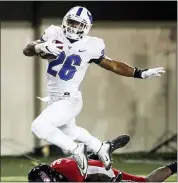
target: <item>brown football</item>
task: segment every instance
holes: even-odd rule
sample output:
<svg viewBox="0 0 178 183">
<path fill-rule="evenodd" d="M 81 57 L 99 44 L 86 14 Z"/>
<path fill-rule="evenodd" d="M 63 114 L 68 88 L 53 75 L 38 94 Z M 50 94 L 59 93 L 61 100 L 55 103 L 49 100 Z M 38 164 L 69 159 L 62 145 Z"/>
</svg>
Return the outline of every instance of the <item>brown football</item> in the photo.
<svg viewBox="0 0 178 183">
<path fill-rule="evenodd" d="M 63 44 L 61 41 L 57 40 L 56 39 L 55 44 L 62 44 L 61 46 L 58 46 L 58 48 L 62 50 L 63 48 Z"/>
<path fill-rule="evenodd" d="M 39 54 L 42 59 L 56 59 L 56 56 L 49 54 Z"/>
</svg>

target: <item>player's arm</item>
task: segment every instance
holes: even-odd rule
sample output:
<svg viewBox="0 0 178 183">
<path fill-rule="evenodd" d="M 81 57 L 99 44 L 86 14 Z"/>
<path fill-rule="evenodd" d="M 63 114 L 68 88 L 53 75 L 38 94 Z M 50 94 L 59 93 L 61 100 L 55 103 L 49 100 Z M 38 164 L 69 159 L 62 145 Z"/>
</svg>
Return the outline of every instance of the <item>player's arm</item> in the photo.
<svg viewBox="0 0 178 183">
<path fill-rule="evenodd" d="M 142 79 L 149 78 L 155 76 L 161 76 L 165 71 L 164 72 L 164 68 L 160 67 L 151 69 L 140 69 L 136 67 L 133 67 L 124 62 L 111 59 L 105 56 L 104 52 L 105 46 L 104 41 L 101 39 L 97 39 L 95 38 L 93 45 L 98 45 L 94 48 L 96 49 L 92 49 L 92 56 L 90 61 L 88 62 L 91 63 L 93 62 L 99 65 L 101 67 L 112 72 L 116 73 L 116 74 L 128 77 L 140 78 Z"/>
<path fill-rule="evenodd" d="M 57 47 L 62 45 L 58 44 L 56 44 L 51 41 L 53 40 L 45 41 L 38 40 L 36 41 L 35 41 L 27 45 L 23 50 L 23 54 L 26 56 L 34 56 L 39 55 L 43 58 L 45 59 L 50 57 L 49 56 L 50 54 L 52 58 L 57 58 L 55 57 L 61 53 L 61 50 Z"/>
<path fill-rule="evenodd" d="M 106 57 L 103 57 L 98 64 L 100 66 L 105 69 L 113 72 L 120 75 L 128 77 L 133 77 L 136 70 L 135 68 L 125 63 L 120 61 L 116 61 Z"/>
<path fill-rule="evenodd" d="M 23 53 L 24 55 L 29 57 L 38 55 L 39 54 L 37 50 L 35 48 L 36 45 L 42 42 L 39 40 L 35 40 L 37 41 L 34 41 L 30 43 L 23 49 Z"/>
<path fill-rule="evenodd" d="M 107 70 L 111 71 L 119 75 L 125 76 L 128 77 L 142 78 L 142 74 L 143 72 L 149 70 L 147 69 L 142 70 L 135 67 L 133 67 L 123 62 L 110 59 L 111 58 L 103 57 L 104 58 L 100 61 L 98 65 L 103 68 Z"/>
<path fill-rule="evenodd" d="M 140 78 L 142 79 L 149 78 L 155 76 L 161 76 L 161 74 L 165 73 L 164 68 L 160 67 L 151 69 L 140 69 L 136 67 L 133 67 L 129 65 L 126 63 L 119 61 L 113 60 L 107 57 L 101 57 L 101 58 L 93 60 L 93 62 L 97 64 L 101 67 L 105 69 L 113 72 L 119 75 L 120 75 L 128 77 Z"/>
<path fill-rule="evenodd" d="M 30 56 L 28 57 L 39 55 L 42 57 L 43 57 L 42 54 L 44 55 L 45 54 L 57 56 L 58 55 L 61 53 L 61 50 L 57 47 L 62 45 L 58 44 L 56 44 L 53 42 L 56 38 L 55 39 L 56 33 L 56 31 L 55 26 L 52 25 L 46 29 L 44 33 L 41 37 L 40 40 L 33 41 L 33 42 L 28 44 L 23 50 L 23 54 L 26 56 Z"/>
</svg>

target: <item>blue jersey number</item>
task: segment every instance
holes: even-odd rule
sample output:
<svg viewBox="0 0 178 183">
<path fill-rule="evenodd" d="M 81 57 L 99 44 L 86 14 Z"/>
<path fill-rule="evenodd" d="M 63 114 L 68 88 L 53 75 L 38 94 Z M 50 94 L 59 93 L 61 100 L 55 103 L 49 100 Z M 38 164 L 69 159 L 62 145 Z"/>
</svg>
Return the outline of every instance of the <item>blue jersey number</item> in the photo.
<svg viewBox="0 0 178 183">
<path fill-rule="evenodd" d="M 57 59 L 50 62 L 47 70 L 47 73 L 55 77 L 56 77 L 58 73 L 59 78 L 66 81 L 72 79 L 74 75 L 77 70 L 75 66 L 80 66 L 81 62 L 81 57 L 78 55 L 71 55 L 66 58 L 66 56 L 65 52 L 61 52 Z M 63 65 L 59 72 L 54 70 L 53 71 L 53 67 L 59 65 L 59 64 L 63 64 Z"/>
</svg>

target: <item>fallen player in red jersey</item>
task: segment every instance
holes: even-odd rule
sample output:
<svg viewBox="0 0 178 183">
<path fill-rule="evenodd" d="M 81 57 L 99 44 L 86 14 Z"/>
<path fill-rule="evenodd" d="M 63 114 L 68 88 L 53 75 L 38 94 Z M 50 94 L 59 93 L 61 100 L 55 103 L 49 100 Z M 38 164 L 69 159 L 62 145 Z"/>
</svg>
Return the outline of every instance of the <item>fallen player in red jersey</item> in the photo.
<svg viewBox="0 0 178 183">
<path fill-rule="evenodd" d="M 54 161 L 51 165 L 51 167 L 62 174 L 69 182 L 87 182 L 85 181 L 94 182 L 109 182 L 113 177 L 117 177 L 121 171 L 113 168 L 108 171 L 106 171 L 104 166 L 102 162 L 98 160 L 88 160 L 88 165 L 87 175 L 86 177 L 81 175 L 76 163 L 73 159 L 68 158 L 65 158 Z M 129 180 L 139 182 L 146 182 L 146 179 L 143 177 L 136 176 L 128 174 L 124 172 L 122 172 L 122 180 Z"/>
<path fill-rule="evenodd" d="M 155 170 L 149 175 L 147 177 L 143 177 L 129 174 L 127 173 L 113 168 L 108 171 L 106 171 L 102 162 L 98 160 L 90 160 L 88 161 L 88 165 L 87 176 L 82 176 L 75 161 L 71 158 L 63 158 L 55 161 L 50 165 L 52 166 L 46 165 L 40 165 L 36 167 L 29 173 L 29 177 L 28 177 L 30 182 L 122 182 L 126 181 L 141 182 L 161 182 L 165 180 L 170 176 L 176 172 L 177 172 L 177 162 L 172 163 L 169 165 L 162 167 L 159 168 Z"/>
<path fill-rule="evenodd" d="M 94 155 L 89 155 L 87 175 L 86 176 L 82 176 L 78 168 L 77 164 L 73 159 L 69 157 L 56 160 L 49 166 L 50 165 L 39 165 L 31 170 L 28 175 L 28 180 L 31 182 L 122 182 L 126 181 L 139 182 L 161 182 L 163 181 L 176 172 L 177 172 L 177 162 L 172 163 L 169 165 L 162 167 L 159 168 L 155 170 L 149 175 L 147 177 L 143 177 L 129 174 L 125 172 L 113 168 L 108 171 L 106 171 L 104 166 L 102 162 L 98 160 L 96 160 L 98 158 Z M 125 137 L 121 136 L 122 137 L 116 140 L 119 140 L 115 143 L 113 147 L 113 151 L 118 148 L 121 147 L 125 146 L 129 140 L 125 141 L 125 145 L 123 145 L 124 140 L 122 139 L 126 139 Z M 122 142 L 119 147 L 118 142 Z M 93 157 L 95 160 L 92 159 Z"/>
</svg>

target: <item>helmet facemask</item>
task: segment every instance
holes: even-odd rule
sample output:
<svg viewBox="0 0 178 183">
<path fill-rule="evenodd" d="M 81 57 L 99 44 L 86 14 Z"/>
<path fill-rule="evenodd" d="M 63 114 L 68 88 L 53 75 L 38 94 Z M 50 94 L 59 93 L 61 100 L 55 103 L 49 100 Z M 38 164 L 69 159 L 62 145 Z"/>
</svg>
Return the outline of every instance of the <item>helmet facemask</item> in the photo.
<svg viewBox="0 0 178 183">
<path fill-rule="evenodd" d="M 90 24 L 85 20 L 80 17 L 79 17 L 76 15 L 66 15 L 63 20 L 62 24 L 62 28 L 64 33 L 67 38 L 75 40 L 79 40 L 83 38 L 83 37 L 87 35 L 91 27 L 91 24 Z"/>
</svg>

